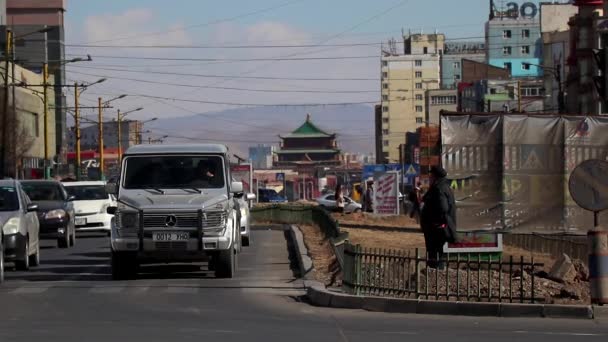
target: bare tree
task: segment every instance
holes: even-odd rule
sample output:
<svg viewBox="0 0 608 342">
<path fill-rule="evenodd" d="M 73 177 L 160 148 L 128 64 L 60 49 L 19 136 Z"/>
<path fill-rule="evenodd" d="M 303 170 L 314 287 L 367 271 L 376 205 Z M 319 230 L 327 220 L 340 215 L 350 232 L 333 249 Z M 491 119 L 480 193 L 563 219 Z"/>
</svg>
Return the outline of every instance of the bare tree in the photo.
<svg viewBox="0 0 608 342">
<path fill-rule="evenodd" d="M 28 130 L 21 119 L 16 116 L 14 112 L 10 111 L 9 114 L 8 122 L 6 154 L 7 164 L 7 174 L 14 178 L 19 174 L 20 174 L 23 168 L 22 162 L 24 157 L 27 157 L 28 153 L 33 146 L 36 138 Z"/>
</svg>

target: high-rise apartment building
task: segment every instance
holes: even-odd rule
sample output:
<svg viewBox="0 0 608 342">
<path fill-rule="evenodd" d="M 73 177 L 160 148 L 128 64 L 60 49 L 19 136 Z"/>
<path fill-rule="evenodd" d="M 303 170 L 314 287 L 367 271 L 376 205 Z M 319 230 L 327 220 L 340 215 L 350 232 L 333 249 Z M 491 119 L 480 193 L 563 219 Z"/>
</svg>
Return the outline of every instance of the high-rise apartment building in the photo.
<svg viewBox="0 0 608 342">
<path fill-rule="evenodd" d="M 381 115 L 377 116 L 376 127 L 381 134 L 381 139 L 377 140 L 382 146 L 376 150 L 381 153 L 376 159 L 385 162 L 399 162 L 399 146 L 405 143 L 405 132 L 413 132 L 419 127 L 426 125 L 426 116 L 425 112 L 426 104 L 425 91 L 440 88 L 440 57 L 444 50 L 445 38 L 444 34 L 410 34 L 404 38 L 404 47 L 403 54 L 397 54 L 392 51 L 383 51 L 383 56 L 381 60 L 381 103 L 380 107 Z"/>
</svg>

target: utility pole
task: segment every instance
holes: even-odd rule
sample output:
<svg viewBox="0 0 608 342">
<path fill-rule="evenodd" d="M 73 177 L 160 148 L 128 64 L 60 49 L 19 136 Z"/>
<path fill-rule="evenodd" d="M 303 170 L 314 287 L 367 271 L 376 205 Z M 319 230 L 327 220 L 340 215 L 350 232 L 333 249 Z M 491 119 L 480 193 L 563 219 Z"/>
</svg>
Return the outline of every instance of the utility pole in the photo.
<svg viewBox="0 0 608 342">
<path fill-rule="evenodd" d="M 8 96 L 9 98 L 9 66 L 11 54 L 12 31 L 8 28 L 6 32 L 5 57 L 4 80 L 3 112 L 2 121 L 2 138 L 0 152 L 0 177 L 3 178 L 6 174 L 6 165 L 7 157 L 6 159 L 8 140 L 8 136 L 7 138 L 9 128 L 8 127 L 9 122 L 8 118 L 9 104 Z"/>
<path fill-rule="evenodd" d="M 102 99 L 100 96 L 98 99 L 98 111 L 99 133 L 99 160 L 100 176 L 100 180 L 105 180 L 104 171 L 104 153 L 103 130 L 103 108 Z"/>
<path fill-rule="evenodd" d="M 556 81 L 558 84 L 558 112 L 561 114 L 565 113 L 565 101 L 563 90 L 562 80 L 561 69 L 561 64 L 558 64 L 556 69 L 555 72 Z"/>
<path fill-rule="evenodd" d="M 120 109 L 118 109 L 117 114 L 117 124 L 118 138 L 117 142 L 118 150 L 118 163 L 121 164 L 122 156 L 122 141 L 121 116 Z"/>
<path fill-rule="evenodd" d="M 43 87 L 44 125 L 44 179 L 50 179 L 50 170 L 48 165 L 49 157 L 49 143 L 48 120 L 49 115 L 48 106 L 48 78 L 49 76 L 48 63 L 44 62 L 43 65 Z"/>
<path fill-rule="evenodd" d="M 518 112 L 521 113 L 522 111 L 521 91 L 521 81 L 518 81 L 517 84 L 517 88 L 518 106 Z"/>
<path fill-rule="evenodd" d="M 78 83 L 74 83 L 75 95 L 75 136 L 76 148 L 75 146 L 76 152 L 76 161 L 75 165 L 76 179 L 79 181 L 81 177 L 81 161 L 80 128 L 79 104 L 79 94 Z"/>
</svg>

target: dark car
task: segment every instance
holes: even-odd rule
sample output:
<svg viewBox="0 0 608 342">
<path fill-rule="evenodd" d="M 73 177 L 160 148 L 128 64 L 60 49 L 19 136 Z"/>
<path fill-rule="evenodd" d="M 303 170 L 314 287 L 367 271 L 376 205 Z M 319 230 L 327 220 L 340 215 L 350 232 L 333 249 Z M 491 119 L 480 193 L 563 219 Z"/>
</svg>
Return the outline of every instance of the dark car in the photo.
<svg viewBox="0 0 608 342">
<path fill-rule="evenodd" d="M 282 203 L 287 202 L 287 199 L 286 199 L 278 194 L 275 189 L 260 189 L 258 190 L 259 196 L 259 200 L 257 200 L 261 203 Z"/>
<path fill-rule="evenodd" d="M 68 195 L 63 185 L 56 181 L 40 181 L 22 181 L 21 183 L 24 190 L 32 202 L 38 206 L 38 217 L 40 224 L 40 237 L 48 239 L 57 239 L 59 248 L 66 248 L 75 244 L 75 216 L 73 203 L 74 197 Z"/>
</svg>

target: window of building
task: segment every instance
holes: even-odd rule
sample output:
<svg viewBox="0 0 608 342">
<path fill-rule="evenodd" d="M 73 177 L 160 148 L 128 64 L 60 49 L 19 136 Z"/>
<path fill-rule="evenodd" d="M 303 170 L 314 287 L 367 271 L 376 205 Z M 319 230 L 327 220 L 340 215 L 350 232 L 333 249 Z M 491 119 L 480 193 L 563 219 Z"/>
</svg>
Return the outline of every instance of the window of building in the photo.
<svg viewBox="0 0 608 342">
<path fill-rule="evenodd" d="M 383 135 L 388 135 L 389 134 L 389 130 L 387 129 L 383 129 L 382 132 Z"/>
<path fill-rule="evenodd" d="M 521 64 L 521 69 L 524 70 L 529 70 L 531 69 L 531 65 L 529 63 L 525 63 L 525 62 Z"/>
<path fill-rule="evenodd" d="M 389 107 L 387 106 L 383 106 L 382 109 L 383 112 L 388 112 L 389 111 Z"/>
<path fill-rule="evenodd" d="M 415 60 L 415 66 L 417 67 L 421 67 L 422 65 L 422 60 Z"/>
<path fill-rule="evenodd" d="M 457 100 L 456 96 L 452 96 L 446 95 L 448 96 L 432 96 L 431 99 L 431 105 L 443 105 L 456 104 Z"/>
<path fill-rule="evenodd" d="M 542 96 L 543 94 L 542 89 L 539 87 L 522 87 L 521 89 L 521 93 L 522 97 L 531 97 Z"/>
<path fill-rule="evenodd" d="M 454 77 L 455 80 L 460 80 L 461 78 L 462 77 L 458 74 L 455 74 Z"/>
<path fill-rule="evenodd" d="M 382 118 L 382 122 L 385 123 L 389 123 L 389 118 Z"/>
<path fill-rule="evenodd" d="M 382 66 L 384 67 L 388 66 L 388 61 L 382 61 Z"/>
<path fill-rule="evenodd" d="M 384 140 L 383 142 L 383 146 L 389 146 L 389 141 L 388 140 Z"/>
<path fill-rule="evenodd" d="M 415 76 L 417 78 L 422 78 L 422 72 L 420 71 L 416 71 Z"/>
<path fill-rule="evenodd" d="M 503 55 L 511 55 L 512 51 L 512 48 L 510 46 L 506 46 L 504 47 L 503 48 Z"/>
<path fill-rule="evenodd" d="M 530 46 L 522 46 L 521 49 L 521 54 L 524 55 L 529 55 L 530 53 Z"/>
<path fill-rule="evenodd" d="M 417 88 L 415 89 L 422 89 L 423 87 L 422 83 L 416 83 L 415 87 Z"/>
<path fill-rule="evenodd" d="M 490 88 L 490 94 L 496 94 L 497 92 L 498 91 L 494 88 Z"/>
<path fill-rule="evenodd" d="M 512 69 L 512 63 L 508 62 L 504 63 L 504 68 L 508 70 L 510 72 Z"/>
<path fill-rule="evenodd" d="M 421 94 L 417 94 L 416 93 L 415 98 L 417 101 L 422 101 L 423 99 L 423 95 Z"/>
<path fill-rule="evenodd" d="M 389 99 L 388 95 L 382 95 L 382 100 L 384 101 L 388 101 Z"/>
<path fill-rule="evenodd" d="M 382 87 L 384 88 L 382 89 L 388 89 L 389 87 L 388 83 L 383 83 Z"/>
<path fill-rule="evenodd" d="M 388 73 L 386 72 L 382 72 L 382 76 L 383 78 L 387 78 L 388 77 Z"/>
<path fill-rule="evenodd" d="M 428 47 L 423 47 L 423 54 L 428 54 Z"/>
<path fill-rule="evenodd" d="M 522 32 L 522 38 L 529 38 L 530 36 L 530 30 L 528 29 L 523 29 Z"/>
<path fill-rule="evenodd" d="M 416 106 L 415 108 L 416 112 L 423 112 L 423 107 L 421 106 Z"/>
<path fill-rule="evenodd" d="M 384 159 L 388 159 L 389 155 L 389 152 L 383 152 Z"/>
<path fill-rule="evenodd" d="M 511 38 L 511 30 L 503 30 L 503 38 L 507 39 Z"/>
<path fill-rule="evenodd" d="M 459 70 L 461 67 L 461 63 L 459 62 L 454 62 L 453 64 L 453 68 Z"/>
<path fill-rule="evenodd" d="M 418 124 L 422 124 L 423 122 L 423 118 L 421 117 L 416 117 L 416 123 Z"/>
</svg>

